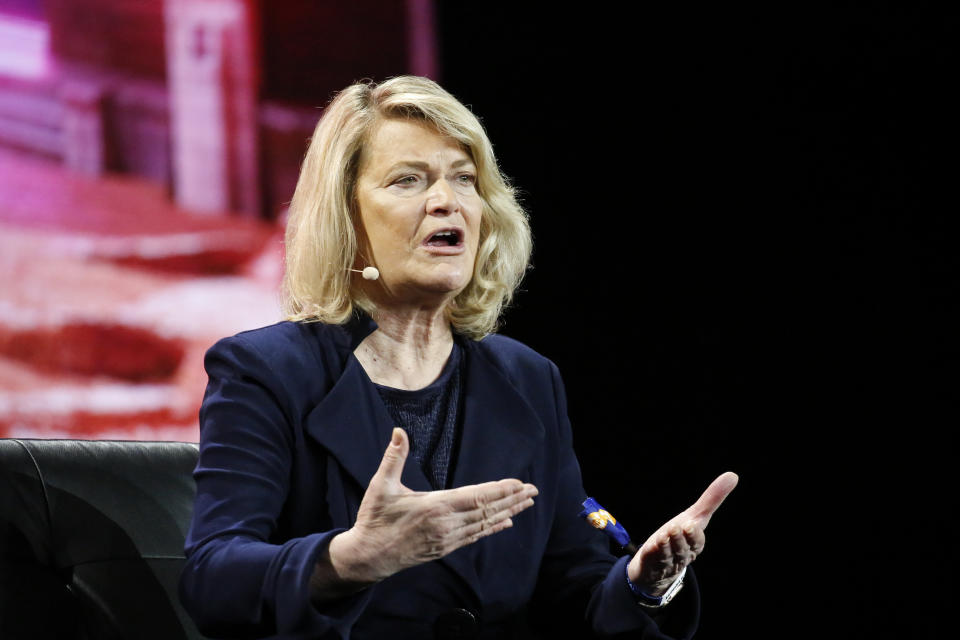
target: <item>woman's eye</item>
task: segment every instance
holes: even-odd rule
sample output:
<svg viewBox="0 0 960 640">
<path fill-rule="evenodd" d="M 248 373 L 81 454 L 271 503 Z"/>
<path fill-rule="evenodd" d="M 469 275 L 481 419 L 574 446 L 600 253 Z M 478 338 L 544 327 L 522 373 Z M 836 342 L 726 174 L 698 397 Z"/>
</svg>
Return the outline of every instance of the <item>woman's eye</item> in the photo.
<svg viewBox="0 0 960 640">
<path fill-rule="evenodd" d="M 408 175 L 399 178 L 395 180 L 393 184 L 396 184 L 402 186 L 410 186 L 416 184 L 417 180 L 417 176 L 412 175 Z"/>
<path fill-rule="evenodd" d="M 472 174 L 461 174 L 457 176 L 457 180 L 460 184 L 467 185 L 474 185 L 476 182 L 476 176 Z"/>
</svg>

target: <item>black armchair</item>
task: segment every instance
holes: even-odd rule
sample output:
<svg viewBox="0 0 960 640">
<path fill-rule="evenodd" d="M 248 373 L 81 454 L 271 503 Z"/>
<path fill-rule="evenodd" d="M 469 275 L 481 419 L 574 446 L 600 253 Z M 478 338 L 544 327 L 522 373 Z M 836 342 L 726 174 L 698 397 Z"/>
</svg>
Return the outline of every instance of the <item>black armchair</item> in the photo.
<svg viewBox="0 0 960 640">
<path fill-rule="evenodd" d="M 194 444 L 162 442 L 0 439 L 0 638 L 7 640 L 75 639 L 80 640 L 203 640 L 180 605 L 176 586 L 184 562 L 183 544 L 192 511 L 195 487 L 191 474 L 198 458 Z"/>
</svg>

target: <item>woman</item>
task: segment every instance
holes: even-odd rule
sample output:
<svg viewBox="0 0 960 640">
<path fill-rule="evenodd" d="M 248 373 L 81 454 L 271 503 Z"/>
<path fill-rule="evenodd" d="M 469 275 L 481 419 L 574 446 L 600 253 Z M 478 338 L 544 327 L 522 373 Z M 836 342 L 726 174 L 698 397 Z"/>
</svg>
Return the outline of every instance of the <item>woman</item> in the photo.
<svg viewBox="0 0 960 640">
<path fill-rule="evenodd" d="M 703 527 L 737 480 L 731 473 L 720 477 L 694 506 L 662 526 L 631 559 L 610 556 L 607 541 L 577 518 L 584 492 L 572 444 L 562 383 L 555 365 L 517 342 L 491 333 L 526 268 L 532 246 L 527 220 L 499 170 L 486 134 L 473 114 L 431 80 L 401 76 L 378 85 L 356 84 L 339 93 L 317 125 L 298 181 L 287 229 L 286 300 L 290 321 L 221 340 L 206 356 L 209 383 L 202 408 L 196 510 L 187 541 L 187 563 L 181 582 L 181 597 L 202 631 L 212 636 L 307 638 L 531 637 L 553 625 L 583 625 L 600 634 L 636 631 L 646 637 L 691 636 L 699 607 L 693 576 L 669 605 L 661 596 L 676 593 L 686 567 L 704 547 Z"/>
</svg>

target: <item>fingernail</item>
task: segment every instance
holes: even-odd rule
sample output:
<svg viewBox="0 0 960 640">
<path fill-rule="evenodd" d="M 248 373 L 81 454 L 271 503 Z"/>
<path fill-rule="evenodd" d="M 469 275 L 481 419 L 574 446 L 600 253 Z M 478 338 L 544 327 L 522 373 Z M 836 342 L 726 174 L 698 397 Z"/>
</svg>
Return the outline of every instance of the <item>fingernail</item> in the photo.
<svg viewBox="0 0 960 640">
<path fill-rule="evenodd" d="M 402 437 L 399 428 L 394 428 L 392 434 L 391 444 L 395 446 L 400 446 L 402 442 Z"/>
</svg>

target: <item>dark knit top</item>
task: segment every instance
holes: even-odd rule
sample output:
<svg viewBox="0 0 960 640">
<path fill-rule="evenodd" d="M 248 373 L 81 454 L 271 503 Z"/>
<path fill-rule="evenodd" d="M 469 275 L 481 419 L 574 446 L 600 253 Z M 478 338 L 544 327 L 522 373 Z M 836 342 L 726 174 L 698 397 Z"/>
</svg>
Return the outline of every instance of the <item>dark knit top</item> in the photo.
<svg viewBox="0 0 960 640">
<path fill-rule="evenodd" d="M 457 439 L 462 383 L 462 356 L 461 349 L 455 342 L 450 356 L 439 377 L 427 387 L 417 390 L 404 390 L 375 384 L 395 424 L 406 431 L 410 442 L 410 454 L 419 465 L 434 489 L 446 488 Z"/>
</svg>

